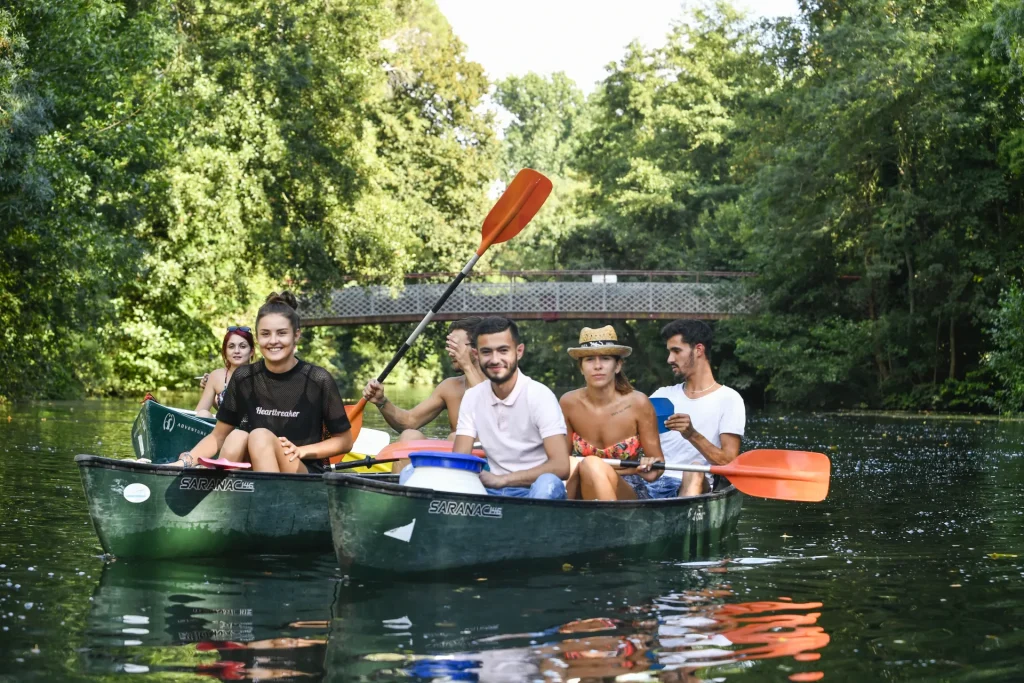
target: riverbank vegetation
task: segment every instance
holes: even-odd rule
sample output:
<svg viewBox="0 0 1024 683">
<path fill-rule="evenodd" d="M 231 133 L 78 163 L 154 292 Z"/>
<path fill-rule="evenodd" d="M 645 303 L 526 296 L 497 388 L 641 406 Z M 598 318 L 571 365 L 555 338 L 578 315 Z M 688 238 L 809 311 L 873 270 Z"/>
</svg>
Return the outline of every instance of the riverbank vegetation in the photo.
<svg viewBox="0 0 1024 683">
<path fill-rule="evenodd" d="M 682 14 L 661 48 L 630 45 L 589 96 L 563 75 L 526 74 L 491 83 L 430 0 L 352 0 L 348 2 L 116 2 L 112 0 L 25 0 L 0 11 L 0 397 L 49 397 L 79 394 L 136 394 L 158 387 L 183 387 L 210 364 L 223 325 L 248 320 L 270 289 L 326 290 L 355 280 L 399 284 L 404 273 L 458 269 L 473 247 L 495 183 L 530 165 L 553 177 L 556 191 L 524 235 L 489 254 L 481 268 L 565 269 L 622 268 L 752 271 L 761 313 L 717 323 L 719 375 L 754 400 L 797 406 L 1014 412 L 1024 410 L 1024 10 L 1012 2 L 803 0 L 799 17 L 754 22 L 722 3 Z M 306 353 L 348 375 L 378 363 L 409 331 L 404 327 L 310 331 Z M 563 352 L 578 324 L 526 324 L 529 373 L 560 385 L 576 382 Z M 654 323 L 626 323 L 619 330 L 640 348 L 628 367 L 643 388 L 666 379 Z M 438 371 L 437 330 L 411 357 L 407 368 Z"/>
</svg>

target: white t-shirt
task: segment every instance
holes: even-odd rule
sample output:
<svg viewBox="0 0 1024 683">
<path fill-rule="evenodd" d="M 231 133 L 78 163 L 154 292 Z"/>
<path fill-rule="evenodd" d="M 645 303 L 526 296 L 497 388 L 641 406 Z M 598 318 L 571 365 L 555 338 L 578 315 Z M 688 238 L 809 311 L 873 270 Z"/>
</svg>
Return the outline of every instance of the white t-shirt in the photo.
<svg viewBox="0 0 1024 683">
<path fill-rule="evenodd" d="M 732 434 L 743 437 L 745 425 L 745 407 L 742 397 L 734 390 L 724 385 L 709 394 L 693 399 L 686 396 L 683 389 L 684 384 L 660 388 L 652 394 L 650 398 L 668 398 L 673 402 L 675 413 L 689 415 L 695 430 L 716 446 L 721 447 L 721 433 Z M 668 464 L 710 464 L 691 443 L 677 431 L 673 430 L 660 434 L 661 447 Z M 682 472 L 666 471 L 664 476 L 682 478 Z"/>
<path fill-rule="evenodd" d="M 552 436 L 566 435 L 567 430 L 562 412 L 557 399 L 551 390 L 517 370 L 517 376 L 513 390 L 506 399 L 499 399 L 493 392 L 491 382 L 484 382 L 466 390 L 461 404 L 456 432 L 456 436 L 468 436 L 479 440 L 487 455 L 490 471 L 499 475 L 520 471 L 544 464 L 548 458 L 543 445 L 543 440 Z"/>
</svg>

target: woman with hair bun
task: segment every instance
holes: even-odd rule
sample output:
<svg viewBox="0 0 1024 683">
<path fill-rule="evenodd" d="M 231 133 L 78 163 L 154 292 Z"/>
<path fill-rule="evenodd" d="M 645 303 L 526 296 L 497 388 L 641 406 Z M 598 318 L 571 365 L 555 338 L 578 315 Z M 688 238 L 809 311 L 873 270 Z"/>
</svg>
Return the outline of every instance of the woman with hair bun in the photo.
<svg viewBox="0 0 1024 683">
<path fill-rule="evenodd" d="M 196 414 L 201 417 L 212 417 L 211 407 L 218 408 L 223 400 L 232 375 L 238 368 L 253 361 L 255 353 L 255 346 L 250 327 L 233 325 L 228 327 L 222 341 L 221 356 L 225 367 L 215 369 L 208 374 L 204 382 L 203 393 L 195 410 Z"/>
<path fill-rule="evenodd" d="M 201 457 L 211 457 L 218 452 L 227 459 L 250 462 L 254 471 L 301 473 L 318 473 L 326 470 L 329 458 L 349 451 L 353 442 L 350 424 L 334 379 L 326 369 L 305 362 L 295 356 L 300 330 L 296 299 L 289 291 L 270 295 L 258 312 L 256 320 L 256 341 L 263 357 L 260 361 L 238 368 L 234 373 L 218 412 L 215 429 L 189 452 L 184 452 L 173 466 L 190 467 Z M 247 433 L 247 444 L 240 454 L 224 447 L 225 441 L 233 431 Z"/>
</svg>

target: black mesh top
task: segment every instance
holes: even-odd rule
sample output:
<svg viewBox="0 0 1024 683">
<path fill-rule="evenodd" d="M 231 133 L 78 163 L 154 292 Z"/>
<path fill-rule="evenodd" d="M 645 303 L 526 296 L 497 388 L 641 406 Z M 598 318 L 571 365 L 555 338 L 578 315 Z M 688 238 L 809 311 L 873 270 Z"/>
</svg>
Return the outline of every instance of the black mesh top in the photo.
<svg viewBox="0 0 1024 683">
<path fill-rule="evenodd" d="M 264 427 L 278 437 L 284 436 L 298 447 L 320 442 L 324 437 L 324 429 L 333 436 L 349 430 L 351 426 L 334 379 L 324 368 L 299 360 L 293 368 L 283 373 L 275 373 L 268 370 L 264 360 L 237 368 L 228 384 L 227 392 L 216 416 L 217 420 L 237 427 L 246 421 L 245 429 L 249 431 Z"/>
</svg>

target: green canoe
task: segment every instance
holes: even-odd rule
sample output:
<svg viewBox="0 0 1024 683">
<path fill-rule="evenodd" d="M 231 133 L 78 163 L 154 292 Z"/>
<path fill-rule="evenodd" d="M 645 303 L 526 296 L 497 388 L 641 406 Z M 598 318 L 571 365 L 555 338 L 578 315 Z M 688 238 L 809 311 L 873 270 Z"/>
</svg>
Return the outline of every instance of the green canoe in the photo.
<svg viewBox="0 0 1024 683">
<path fill-rule="evenodd" d="M 90 515 L 104 552 L 118 557 L 148 559 L 219 556 L 256 553 L 279 554 L 331 551 L 331 540 L 325 488 L 319 475 L 268 473 L 203 469 L 172 469 L 138 462 L 85 455 L 77 455 Z M 388 478 L 393 475 L 367 475 Z"/>
<path fill-rule="evenodd" d="M 172 408 L 161 404 L 153 400 L 145 400 L 132 426 L 132 445 L 137 458 L 146 458 L 156 464 L 171 462 L 177 459 L 179 454 L 192 448 L 204 437 L 211 432 L 216 422 L 215 418 L 199 418 L 191 411 Z"/>
<path fill-rule="evenodd" d="M 742 505 L 742 495 L 733 487 L 697 497 L 639 501 L 549 501 L 441 492 L 329 472 L 325 478 L 334 546 L 342 569 L 400 573 L 440 571 L 499 563 L 526 563 L 542 568 L 577 556 L 627 548 L 630 556 L 693 558 L 713 553 L 725 537 L 734 530 Z"/>
</svg>

